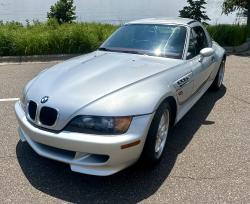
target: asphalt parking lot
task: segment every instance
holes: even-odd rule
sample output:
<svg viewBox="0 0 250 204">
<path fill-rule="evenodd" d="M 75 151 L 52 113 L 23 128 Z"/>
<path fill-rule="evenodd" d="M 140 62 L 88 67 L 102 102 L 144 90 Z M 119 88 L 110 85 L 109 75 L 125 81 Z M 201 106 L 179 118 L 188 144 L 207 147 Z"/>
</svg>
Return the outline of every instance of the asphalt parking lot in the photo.
<svg viewBox="0 0 250 204">
<path fill-rule="evenodd" d="M 14 112 L 14 101 L 0 101 L 0 203 L 250 203 L 250 57 L 231 56 L 227 57 L 224 85 L 220 91 L 216 92 L 208 91 L 177 125 L 171 129 L 165 153 L 161 163 L 156 168 L 149 170 L 143 170 L 134 166 L 109 177 L 98 177 L 71 172 L 69 165 L 50 160 L 37 155 L 29 145 L 20 141 L 17 131 L 18 126 Z M 52 66 L 57 63 L 25 63 L 23 64 L 0 64 L 0 99 L 19 98 L 23 87 L 34 75 L 44 69 Z"/>
</svg>

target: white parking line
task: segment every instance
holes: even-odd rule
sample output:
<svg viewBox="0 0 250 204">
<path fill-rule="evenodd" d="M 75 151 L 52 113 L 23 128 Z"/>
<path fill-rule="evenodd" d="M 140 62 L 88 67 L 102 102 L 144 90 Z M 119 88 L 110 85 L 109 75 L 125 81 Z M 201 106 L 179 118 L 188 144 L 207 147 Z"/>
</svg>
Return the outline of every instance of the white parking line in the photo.
<svg viewBox="0 0 250 204">
<path fill-rule="evenodd" d="M 15 101 L 19 99 L 20 98 L 9 98 L 7 99 L 0 99 L 0 102 L 9 101 Z"/>
</svg>

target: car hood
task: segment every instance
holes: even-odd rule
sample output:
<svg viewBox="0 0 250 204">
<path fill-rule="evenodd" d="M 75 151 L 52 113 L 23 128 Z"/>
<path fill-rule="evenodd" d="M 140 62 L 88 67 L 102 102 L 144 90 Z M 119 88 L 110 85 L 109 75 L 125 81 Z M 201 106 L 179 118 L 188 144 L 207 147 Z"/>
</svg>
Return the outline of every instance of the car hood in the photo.
<svg viewBox="0 0 250 204">
<path fill-rule="evenodd" d="M 139 81 L 160 72 L 178 65 L 184 61 L 180 60 L 170 59 L 122 53 L 115 53 L 109 52 L 97 51 L 90 54 L 82 56 L 60 63 L 37 76 L 37 78 L 33 83 L 27 93 L 28 100 L 35 100 L 38 104 L 42 97 L 49 96 L 49 100 L 45 105 L 59 109 L 60 116 L 65 119 L 77 113 L 78 110 L 87 105 L 116 91 Z"/>
</svg>

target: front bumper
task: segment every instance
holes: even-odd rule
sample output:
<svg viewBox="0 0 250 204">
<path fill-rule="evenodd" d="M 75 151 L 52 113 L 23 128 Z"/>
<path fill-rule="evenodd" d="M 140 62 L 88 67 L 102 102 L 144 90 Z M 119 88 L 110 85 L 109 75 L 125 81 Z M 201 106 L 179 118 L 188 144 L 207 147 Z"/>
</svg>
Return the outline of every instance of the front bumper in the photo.
<svg viewBox="0 0 250 204">
<path fill-rule="evenodd" d="M 139 159 L 144 145 L 148 130 L 152 120 L 154 113 L 152 114 L 134 117 L 128 130 L 125 134 L 119 135 L 107 135 L 109 136 L 77 133 L 63 131 L 59 133 L 55 133 L 39 129 L 40 128 L 35 127 L 28 122 L 24 112 L 18 100 L 15 105 L 15 111 L 19 126 L 18 132 L 22 141 L 27 141 L 32 148 L 40 155 L 52 159 L 70 164 L 72 171 L 94 175 L 105 176 L 113 174 L 133 164 Z M 140 144 L 126 149 L 121 149 L 121 146 L 127 144 L 134 142 L 140 140 Z"/>
</svg>

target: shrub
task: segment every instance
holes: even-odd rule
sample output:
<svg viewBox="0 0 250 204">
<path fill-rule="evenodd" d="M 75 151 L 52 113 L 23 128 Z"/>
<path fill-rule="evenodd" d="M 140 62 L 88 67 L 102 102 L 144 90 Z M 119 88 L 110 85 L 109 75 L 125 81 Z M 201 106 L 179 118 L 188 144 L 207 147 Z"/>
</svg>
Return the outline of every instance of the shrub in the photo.
<svg viewBox="0 0 250 204">
<path fill-rule="evenodd" d="M 51 18 L 46 21 L 46 25 L 51 27 L 56 28 L 60 25 L 59 24 L 57 20 L 53 18 Z"/>
<path fill-rule="evenodd" d="M 210 35 L 213 40 L 214 40 L 222 46 L 236 46 L 240 45 L 245 42 L 246 38 L 250 38 L 250 29 L 248 26 L 244 25 L 237 24 L 235 25 L 226 25 L 220 24 L 222 25 L 210 25 L 206 26 L 206 28 Z"/>
<path fill-rule="evenodd" d="M 36 24 L 31 25 L 24 27 L 23 25 L 14 23 L 0 24 L 0 56 L 15 55 L 30 55 L 53 54 L 64 54 L 83 53 L 87 53 L 95 50 L 120 26 L 109 25 L 111 24 L 91 23 L 77 23 L 58 25 L 57 21 L 51 19 L 45 23 L 43 23 L 36 21 Z"/>
</svg>

